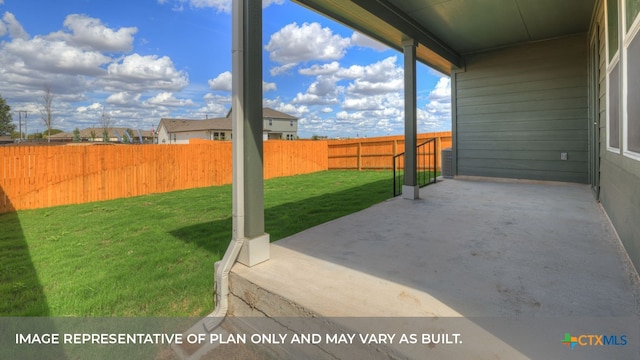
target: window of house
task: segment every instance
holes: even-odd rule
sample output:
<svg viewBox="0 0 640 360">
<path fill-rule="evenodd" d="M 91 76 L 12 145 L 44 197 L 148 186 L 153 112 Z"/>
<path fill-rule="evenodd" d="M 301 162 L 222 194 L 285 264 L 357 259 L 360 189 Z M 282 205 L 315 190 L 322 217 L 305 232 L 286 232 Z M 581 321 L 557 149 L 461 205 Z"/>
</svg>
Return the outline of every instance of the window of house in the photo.
<svg viewBox="0 0 640 360">
<path fill-rule="evenodd" d="M 268 121 L 269 126 L 272 126 L 273 125 L 273 121 L 274 120 L 270 119 Z"/>
<path fill-rule="evenodd" d="M 294 121 L 292 120 L 290 120 L 290 126 L 293 126 L 294 125 Z"/>
<path fill-rule="evenodd" d="M 606 18 L 608 61 L 607 92 L 607 149 L 613 152 L 620 153 L 620 87 L 619 44 L 618 17 L 619 13 L 617 0 L 607 0 L 606 13 Z"/>
<path fill-rule="evenodd" d="M 625 74 L 623 86 L 625 96 L 625 100 L 623 123 L 624 154 L 629 157 L 640 160 L 640 104 L 637 99 L 637 94 L 640 94 L 640 35 L 638 34 L 640 30 L 640 0 L 625 0 L 623 7 L 624 30 L 623 49 L 624 54 L 623 59 L 625 67 Z"/>
<path fill-rule="evenodd" d="M 637 18 L 637 16 L 640 12 L 640 0 L 626 0 L 625 5 L 625 11 L 626 29 L 627 31 L 631 30 L 631 29 L 634 24 L 634 22 Z"/>
<path fill-rule="evenodd" d="M 612 62 L 614 57 L 617 53 L 619 45 L 618 24 L 618 0 L 607 0 L 607 4 L 606 8 L 607 14 L 607 32 L 608 54 L 609 61 Z"/>
<path fill-rule="evenodd" d="M 619 97 L 620 83 L 619 64 L 616 64 L 609 73 L 608 109 L 608 126 L 607 130 L 608 134 L 608 146 L 611 150 L 615 149 L 617 153 L 620 148 L 620 140 L 619 136 L 620 132 L 620 110 L 619 106 L 620 96 Z"/>
</svg>

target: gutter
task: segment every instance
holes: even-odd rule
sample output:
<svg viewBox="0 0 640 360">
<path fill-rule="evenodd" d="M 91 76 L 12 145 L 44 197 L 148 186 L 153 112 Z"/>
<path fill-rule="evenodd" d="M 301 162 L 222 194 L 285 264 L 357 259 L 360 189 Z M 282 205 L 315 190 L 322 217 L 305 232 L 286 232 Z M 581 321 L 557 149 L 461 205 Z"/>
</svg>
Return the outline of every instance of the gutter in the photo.
<svg viewBox="0 0 640 360">
<path fill-rule="evenodd" d="M 245 59 L 246 55 L 245 48 L 245 14 L 248 10 L 244 3 L 246 1 L 233 1 L 232 8 L 232 71 L 234 75 L 232 79 L 232 129 L 233 136 L 232 147 L 233 172 L 232 177 L 233 182 L 232 195 L 233 210 L 232 240 L 221 261 L 214 263 L 215 281 L 214 287 L 215 301 L 215 310 L 203 320 L 203 324 L 205 331 L 209 332 L 219 326 L 226 317 L 228 309 L 229 281 L 229 273 L 237 259 L 245 240 L 245 184 L 244 133 L 245 103 Z"/>
<path fill-rule="evenodd" d="M 219 326 L 225 318 L 227 314 L 229 301 L 228 302 L 229 290 L 229 273 L 239 254 L 244 242 L 244 238 L 234 238 L 231 242 L 224 255 L 222 260 L 215 263 L 214 268 L 215 275 L 214 292 L 216 305 L 214 311 L 203 320 L 203 327 L 206 332 L 210 332 Z"/>
</svg>

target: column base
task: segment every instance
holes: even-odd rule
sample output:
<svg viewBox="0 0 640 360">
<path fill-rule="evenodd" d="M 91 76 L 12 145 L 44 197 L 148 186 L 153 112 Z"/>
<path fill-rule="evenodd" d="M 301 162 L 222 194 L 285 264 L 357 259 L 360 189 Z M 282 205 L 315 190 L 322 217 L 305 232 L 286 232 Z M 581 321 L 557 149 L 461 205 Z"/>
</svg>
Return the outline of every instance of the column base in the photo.
<svg viewBox="0 0 640 360">
<path fill-rule="evenodd" d="M 419 186 L 413 186 L 403 185 L 402 190 L 402 197 L 403 199 L 407 199 L 414 200 L 419 199 Z"/>
<path fill-rule="evenodd" d="M 239 253 L 237 261 L 247 266 L 251 267 L 262 262 L 269 260 L 270 256 L 270 235 L 265 233 L 265 234 L 252 238 L 245 238 L 242 248 Z"/>
</svg>

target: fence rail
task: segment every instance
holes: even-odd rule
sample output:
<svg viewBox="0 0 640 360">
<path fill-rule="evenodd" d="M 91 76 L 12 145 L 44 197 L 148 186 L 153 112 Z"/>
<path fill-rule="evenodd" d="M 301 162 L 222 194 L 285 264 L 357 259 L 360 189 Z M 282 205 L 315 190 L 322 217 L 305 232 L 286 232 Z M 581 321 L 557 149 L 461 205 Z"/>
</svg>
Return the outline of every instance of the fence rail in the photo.
<svg viewBox="0 0 640 360">
<path fill-rule="evenodd" d="M 392 170 L 393 166 L 393 159 L 396 155 L 404 152 L 404 136 L 389 136 L 366 139 L 334 140 L 328 140 L 328 163 L 329 169 L 350 169 L 365 170 L 369 169 L 384 170 Z M 418 144 L 431 138 L 435 138 L 436 144 L 437 163 L 441 165 L 440 152 L 442 148 L 452 147 L 452 136 L 451 132 L 438 132 L 434 133 L 418 134 Z"/>
<path fill-rule="evenodd" d="M 186 145 L 113 145 L 63 146 L 14 146 L 0 147 L 0 213 L 21 210 L 120 198 L 192 188 L 228 184 L 232 182 L 232 144 L 228 142 L 201 142 Z M 326 141 L 266 141 L 264 145 L 264 177 L 269 178 L 328 170 Z"/>
</svg>

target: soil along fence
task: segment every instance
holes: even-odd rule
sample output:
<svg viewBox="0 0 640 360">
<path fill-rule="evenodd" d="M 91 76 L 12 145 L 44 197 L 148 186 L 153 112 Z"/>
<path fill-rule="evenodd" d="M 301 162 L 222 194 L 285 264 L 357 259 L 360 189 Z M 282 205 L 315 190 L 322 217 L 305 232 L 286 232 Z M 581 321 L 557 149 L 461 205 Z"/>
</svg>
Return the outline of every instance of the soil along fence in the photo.
<svg viewBox="0 0 640 360">
<path fill-rule="evenodd" d="M 229 184 L 232 180 L 232 142 L 199 142 L 186 145 L 98 145 L 76 146 L 16 146 L 0 147 L 0 213 L 13 211 L 120 198 L 192 188 Z M 264 158 L 265 178 L 294 175 L 328 170 L 327 142 L 323 141 L 266 141 L 264 145 Z"/>
<path fill-rule="evenodd" d="M 366 139 L 334 140 L 328 140 L 328 165 L 329 169 L 355 169 L 359 170 L 374 169 L 392 169 L 394 155 L 404 152 L 404 136 L 389 136 Z M 434 133 L 418 134 L 418 145 L 431 138 L 436 138 L 436 153 L 422 154 L 425 156 L 437 157 L 438 169 L 441 169 L 441 150 L 452 146 L 452 136 L 451 132 L 438 132 Z"/>
</svg>

